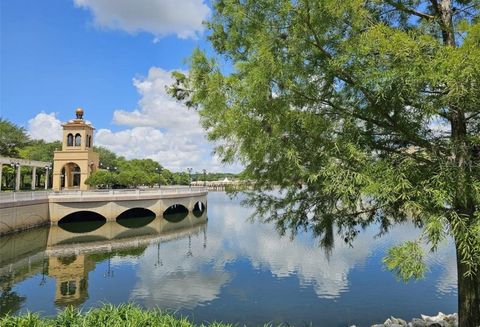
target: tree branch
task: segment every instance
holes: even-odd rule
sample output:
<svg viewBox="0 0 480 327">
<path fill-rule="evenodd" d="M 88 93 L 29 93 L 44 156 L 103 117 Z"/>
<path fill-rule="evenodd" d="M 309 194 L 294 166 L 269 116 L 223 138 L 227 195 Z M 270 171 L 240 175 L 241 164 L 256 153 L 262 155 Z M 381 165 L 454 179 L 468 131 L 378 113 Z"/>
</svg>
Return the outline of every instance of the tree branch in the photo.
<svg viewBox="0 0 480 327">
<path fill-rule="evenodd" d="M 394 7 L 398 10 L 409 14 L 417 16 L 423 19 L 430 20 L 432 20 L 436 17 L 413 9 L 406 6 L 399 1 L 387 0 L 386 1 L 387 3 Z"/>
</svg>

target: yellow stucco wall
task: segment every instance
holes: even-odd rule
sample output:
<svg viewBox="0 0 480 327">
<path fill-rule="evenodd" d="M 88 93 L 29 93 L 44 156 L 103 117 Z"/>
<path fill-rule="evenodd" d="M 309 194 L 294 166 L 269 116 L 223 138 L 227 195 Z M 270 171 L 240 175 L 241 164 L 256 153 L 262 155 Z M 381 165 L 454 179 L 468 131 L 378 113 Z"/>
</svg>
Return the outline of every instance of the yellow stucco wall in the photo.
<svg viewBox="0 0 480 327">
<path fill-rule="evenodd" d="M 93 151 L 93 134 L 94 128 L 82 119 L 74 119 L 63 125 L 63 131 L 62 150 L 54 152 L 53 182 L 52 189 L 59 192 L 62 188 L 62 169 L 65 169 L 64 179 L 65 177 L 64 189 L 70 189 L 87 190 L 90 188 L 84 182 L 90 175 L 98 169 L 99 163 L 99 157 L 97 153 Z M 72 183 L 74 178 L 72 172 L 74 165 L 77 165 L 80 169 L 80 181 L 78 186 Z M 75 137 L 78 133 L 81 137 L 80 145 L 76 146 Z M 68 134 L 72 134 L 73 140 L 73 145 L 68 144 Z M 88 141 L 90 137 L 90 145 Z"/>
</svg>

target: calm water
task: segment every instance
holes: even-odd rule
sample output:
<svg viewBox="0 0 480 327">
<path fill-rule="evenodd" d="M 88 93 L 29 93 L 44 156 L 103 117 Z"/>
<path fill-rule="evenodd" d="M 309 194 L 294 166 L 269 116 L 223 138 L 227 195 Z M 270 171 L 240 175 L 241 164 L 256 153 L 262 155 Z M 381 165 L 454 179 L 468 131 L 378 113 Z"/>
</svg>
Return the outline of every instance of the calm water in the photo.
<svg viewBox="0 0 480 327">
<path fill-rule="evenodd" d="M 384 237 L 374 238 L 377 230 L 374 226 L 360 234 L 351 249 L 339 237 L 329 259 L 308 232 L 292 240 L 278 235 L 272 225 L 247 222 L 253 209 L 241 207 L 239 198 L 231 199 L 223 193 L 209 193 L 208 198 L 208 222 L 205 216 L 197 217 L 191 214 L 179 222 L 170 222 L 157 218 L 142 227 L 130 224 L 107 223 L 94 231 L 78 233 L 56 227 L 36 229 L 0 239 L 0 309 L 2 313 L 11 310 L 18 314 L 30 310 L 49 316 L 69 304 L 87 308 L 97 306 L 106 301 L 114 303 L 133 302 L 147 308 L 157 307 L 174 310 L 181 315 L 188 315 L 197 323 L 214 320 L 251 325 L 286 322 L 297 325 L 332 326 L 368 326 L 375 322 L 382 322 L 391 315 L 408 319 L 425 314 L 435 314 L 439 311 L 451 313 L 457 310 L 455 253 L 450 243 L 442 246 L 437 253 L 428 257 L 429 271 L 424 280 L 404 284 L 383 268 L 381 262 L 387 248 L 406 239 L 415 239 L 420 233 L 411 225 L 399 225 Z"/>
</svg>

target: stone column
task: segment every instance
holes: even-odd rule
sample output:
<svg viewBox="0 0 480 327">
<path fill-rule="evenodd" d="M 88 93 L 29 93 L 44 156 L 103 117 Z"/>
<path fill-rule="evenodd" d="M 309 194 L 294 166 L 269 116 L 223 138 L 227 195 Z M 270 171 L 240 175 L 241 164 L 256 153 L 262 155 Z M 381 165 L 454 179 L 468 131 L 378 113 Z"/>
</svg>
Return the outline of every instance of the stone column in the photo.
<svg viewBox="0 0 480 327">
<path fill-rule="evenodd" d="M 2 188 L 2 176 L 3 168 L 3 164 L 0 163 L 0 192 Z"/>
<path fill-rule="evenodd" d="M 17 167 L 16 177 L 15 190 L 15 191 L 19 191 L 20 190 L 21 174 L 21 167 L 19 164 Z"/>
<path fill-rule="evenodd" d="M 49 189 L 48 188 L 49 178 L 49 169 L 45 169 L 45 190 Z"/>
<path fill-rule="evenodd" d="M 64 187 L 65 189 L 69 189 L 70 188 L 70 184 L 71 174 L 70 167 L 69 165 L 65 165 L 64 182 Z"/>
<path fill-rule="evenodd" d="M 37 176 L 36 171 L 36 167 L 32 167 L 32 176 L 31 189 L 34 190 L 35 190 L 36 186 Z"/>
</svg>

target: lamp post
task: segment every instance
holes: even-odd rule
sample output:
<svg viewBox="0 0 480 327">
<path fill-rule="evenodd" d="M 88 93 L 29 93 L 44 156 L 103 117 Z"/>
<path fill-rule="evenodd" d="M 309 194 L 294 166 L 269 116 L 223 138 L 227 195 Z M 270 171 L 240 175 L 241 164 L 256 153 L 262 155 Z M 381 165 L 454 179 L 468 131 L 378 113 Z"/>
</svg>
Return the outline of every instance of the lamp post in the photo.
<svg viewBox="0 0 480 327">
<path fill-rule="evenodd" d="M 107 165 L 106 169 L 110 172 L 116 172 L 118 168 L 116 166 L 112 167 L 108 167 Z M 108 188 L 111 188 L 113 187 L 113 184 L 111 187 Z M 110 186 L 110 184 L 108 185 Z"/>
<path fill-rule="evenodd" d="M 51 168 L 51 166 L 47 165 L 43 168 L 45 168 L 45 190 L 49 189 L 48 188 L 49 176 L 49 171 Z"/>
<path fill-rule="evenodd" d="M 13 190 L 14 192 L 18 190 L 16 189 L 19 188 L 19 185 L 18 185 L 20 181 L 19 176 L 20 170 L 19 172 L 20 167 L 20 163 L 19 162 L 15 162 L 10 164 L 11 166 L 14 170 L 14 186 Z"/>
<path fill-rule="evenodd" d="M 191 175 L 193 168 L 187 168 L 187 169 L 189 176 L 189 187 L 191 187 L 192 179 L 191 180 Z"/>
<path fill-rule="evenodd" d="M 161 185 L 161 176 L 162 168 L 160 167 L 156 167 L 155 170 L 158 174 L 159 176 L 158 185 L 159 189 Z"/>
</svg>

